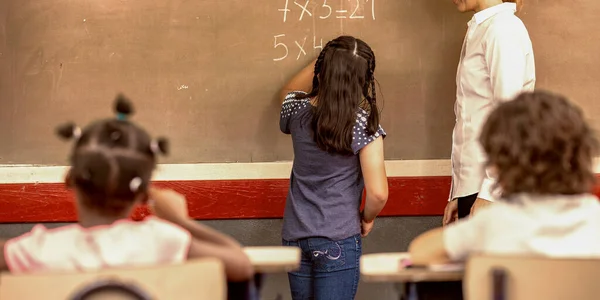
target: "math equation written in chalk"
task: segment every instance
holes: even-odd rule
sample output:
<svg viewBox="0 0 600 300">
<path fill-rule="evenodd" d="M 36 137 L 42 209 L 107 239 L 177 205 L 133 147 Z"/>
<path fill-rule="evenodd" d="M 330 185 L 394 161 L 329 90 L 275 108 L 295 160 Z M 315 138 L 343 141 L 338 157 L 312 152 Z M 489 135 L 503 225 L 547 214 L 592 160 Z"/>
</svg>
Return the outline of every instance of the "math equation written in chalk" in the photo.
<svg viewBox="0 0 600 300">
<path fill-rule="evenodd" d="M 278 9 L 278 13 L 281 14 L 281 20 L 285 23 L 289 21 L 301 21 L 310 20 L 310 22 L 332 18 L 344 20 L 375 20 L 375 4 L 376 0 L 281 0 L 282 7 Z M 306 35 L 301 37 L 291 37 L 283 33 L 273 35 L 273 46 L 274 56 L 273 61 L 282 61 L 286 59 L 293 59 L 298 60 L 310 51 L 321 51 L 324 45 L 322 37 L 317 37 L 314 33 L 310 36 Z"/>
</svg>

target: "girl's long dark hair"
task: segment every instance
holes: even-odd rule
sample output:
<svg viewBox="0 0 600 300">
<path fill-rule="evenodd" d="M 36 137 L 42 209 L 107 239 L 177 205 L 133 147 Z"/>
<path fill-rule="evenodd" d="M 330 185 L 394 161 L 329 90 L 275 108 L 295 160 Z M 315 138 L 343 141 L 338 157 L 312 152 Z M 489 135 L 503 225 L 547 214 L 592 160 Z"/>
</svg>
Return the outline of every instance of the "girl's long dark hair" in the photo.
<svg viewBox="0 0 600 300">
<path fill-rule="evenodd" d="M 329 42 L 323 49 L 316 61 L 312 89 L 307 97 L 316 99 L 313 109 L 312 126 L 315 141 L 319 148 L 330 153 L 349 155 L 354 154 L 352 148 L 352 131 L 355 125 L 359 108 L 364 109 L 367 113 L 367 132 L 374 135 L 379 126 L 379 113 L 376 103 L 376 94 L 374 77 L 375 63 L 375 57 L 371 48 L 363 41 L 350 36 L 341 36 Z"/>
</svg>

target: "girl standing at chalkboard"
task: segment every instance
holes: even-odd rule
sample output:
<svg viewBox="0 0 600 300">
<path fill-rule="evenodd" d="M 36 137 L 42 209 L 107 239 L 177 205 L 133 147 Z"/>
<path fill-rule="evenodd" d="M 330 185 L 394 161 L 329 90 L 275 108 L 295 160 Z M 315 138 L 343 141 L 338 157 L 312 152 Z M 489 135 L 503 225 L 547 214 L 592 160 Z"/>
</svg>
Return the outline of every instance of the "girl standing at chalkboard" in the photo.
<svg viewBox="0 0 600 300">
<path fill-rule="evenodd" d="M 453 0 L 460 12 L 476 12 L 468 25 L 468 30 L 464 41 L 456 78 L 457 88 L 455 108 L 456 120 L 453 134 L 452 157 L 452 183 L 449 201 L 446 208 L 443 223 L 447 225 L 457 219 L 465 217 L 493 201 L 498 196 L 490 191 L 495 181 L 485 170 L 485 155 L 477 139 L 487 117 L 496 105 L 504 101 L 510 100 L 522 92 L 533 90 L 536 80 L 533 48 L 527 30 L 522 22 L 515 14 L 521 0 Z"/>
<path fill-rule="evenodd" d="M 302 251 L 301 269 L 288 275 L 293 299 L 340 300 L 354 299 L 359 279 L 359 261 L 362 251 L 361 237 L 365 237 L 372 230 L 375 219 L 386 203 L 388 195 L 387 179 L 384 164 L 383 139 L 386 134 L 380 125 L 374 80 L 375 56 L 370 47 L 363 41 L 349 36 L 342 36 L 327 43 L 317 59 L 306 67 L 283 87 L 281 97 L 283 103 L 281 111 L 280 126 L 281 131 L 292 136 L 294 151 L 294 159 L 284 217 L 283 232 L 283 245 L 300 247 Z M 363 189 L 367 190 L 364 210 L 360 211 Z"/>
</svg>

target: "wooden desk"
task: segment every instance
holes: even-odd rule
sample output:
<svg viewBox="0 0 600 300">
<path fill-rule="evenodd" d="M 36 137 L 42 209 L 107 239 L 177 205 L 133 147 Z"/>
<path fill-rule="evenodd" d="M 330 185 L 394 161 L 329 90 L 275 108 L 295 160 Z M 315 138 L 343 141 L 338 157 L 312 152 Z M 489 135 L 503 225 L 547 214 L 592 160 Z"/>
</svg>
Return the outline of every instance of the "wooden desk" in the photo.
<svg viewBox="0 0 600 300">
<path fill-rule="evenodd" d="M 293 247 L 276 246 L 274 247 L 248 247 L 244 248 L 244 251 L 249 258 L 257 274 L 258 273 L 278 273 L 294 271 L 298 269 L 300 265 L 301 252 L 299 248 Z"/>
<path fill-rule="evenodd" d="M 379 253 L 375 254 L 367 254 L 362 256 L 360 264 L 361 272 L 361 278 L 367 282 L 388 282 L 398 284 L 400 292 L 400 299 L 417 299 L 417 286 L 419 283 L 445 285 L 448 289 L 461 294 L 456 296 L 456 300 L 462 298 L 461 282 L 464 274 L 464 270 L 441 271 L 424 268 L 407 269 L 401 267 L 401 261 L 410 257 L 408 253 Z"/>
<path fill-rule="evenodd" d="M 240 294 L 233 294 L 236 290 L 240 290 L 240 288 L 235 288 L 236 284 L 229 283 L 229 299 L 257 299 L 261 299 L 260 294 L 265 274 L 274 273 L 285 273 L 296 270 L 300 267 L 301 253 L 300 248 L 296 247 L 273 246 L 271 247 L 245 247 L 244 251 L 249 258 L 255 270 L 255 274 L 253 284 L 250 291 L 242 295 Z M 248 298 L 247 293 L 248 294 L 252 295 Z"/>
<path fill-rule="evenodd" d="M 367 254 L 362 256 L 361 261 L 361 276 L 365 281 L 376 282 L 421 282 L 460 281 L 463 277 L 464 271 L 438 271 L 427 269 L 402 269 L 400 266 L 401 260 L 410 258 L 408 253 L 380 253 L 376 254 Z"/>
</svg>

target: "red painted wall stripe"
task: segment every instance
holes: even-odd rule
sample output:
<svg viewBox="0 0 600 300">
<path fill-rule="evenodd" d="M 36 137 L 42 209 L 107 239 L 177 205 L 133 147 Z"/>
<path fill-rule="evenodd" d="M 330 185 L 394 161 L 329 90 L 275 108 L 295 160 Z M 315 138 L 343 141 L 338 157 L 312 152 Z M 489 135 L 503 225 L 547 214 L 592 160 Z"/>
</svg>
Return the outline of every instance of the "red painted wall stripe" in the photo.
<svg viewBox="0 0 600 300">
<path fill-rule="evenodd" d="M 157 182 L 158 186 L 171 188 L 186 195 L 191 217 L 202 220 L 213 219 L 237 219 L 282 218 L 289 180 L 275 179 L 273 180 L 239 180 L 183 181 Z M 0 223 L 53 222 L 67 222 L 76 221 L 76 215 L 72 192 L 65 189 L 64 184 L 0 184 Z M 389 177 L 389 200 L 381 216 L 429 216 L 442 215 L 449 192 L 450 177 Z M 138 219 L 150 213 L 142 208 L 137 210 L 133 217 Z M 600 195 L 600 188 L 596 188 L 596 194 Z"/>
<path fill-rule="evenodd" d="M 191 217 L 198 219 L 239 219 L 282 218 L 289 181 L 284 179 L 273 180 L 225 180 L 156 182 L 158 186 L 171 188 L 186 195 Z M 68 222 L 76 220 L 73 192 L 65 189 L 64 184 L 31 184 L 0 184 L 0 223 L 49 222 Z M 443 211 L 449 191 L 450 177 L 397 177 L 389 179 L 389 200 L 382 214 L 386 216 L 409 216 L 440 215 Z M 135 220 L 147 214 L 148 210 L 138 209 L 134 215 Z"/>
</svg>

